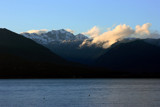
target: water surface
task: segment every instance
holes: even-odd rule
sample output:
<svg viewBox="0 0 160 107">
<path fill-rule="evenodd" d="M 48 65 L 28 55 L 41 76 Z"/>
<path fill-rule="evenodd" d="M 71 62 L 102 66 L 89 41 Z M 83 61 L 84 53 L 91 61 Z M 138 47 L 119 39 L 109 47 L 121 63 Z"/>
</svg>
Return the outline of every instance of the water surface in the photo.
<svg viewBox="0 0 160 107">
<path fill-rule="evenodd" d="M 160 107 L 160 80 L 156 79 L 11 79 L 9 80 L 5 79 L 1 79 L 0 82 L 0 107 Z"/>
</svg>

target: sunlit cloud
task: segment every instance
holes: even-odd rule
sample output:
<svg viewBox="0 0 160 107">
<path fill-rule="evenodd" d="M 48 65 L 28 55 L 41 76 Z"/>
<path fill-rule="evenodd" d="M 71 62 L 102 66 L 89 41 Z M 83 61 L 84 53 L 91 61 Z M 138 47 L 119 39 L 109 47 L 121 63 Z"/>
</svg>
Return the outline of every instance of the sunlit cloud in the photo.
<svg viewBox="0 0 160 107">
<path fill-rule="evenodd" d="M 64 29 L 67 31 L 71 33 L 75 33 L 76 32 L 70 29 Z"/>
<path fill-rule="evenodd" d="M 40 29 L 42 30 L 31 30 L 24 32 L 21 33 L 31 33 L 40 34 L 45 33 L 49 30 L 45 29 Z"/>
<path fill-rule="evenodd" d="M 89 30 L 86 32 L 85 32 L 81 34 L 87 35 L 93 38 L 99 35 L 100 33 L 100 29 L 96 26 L 95 26 Z"/>
<path fill-rule="evenodd" d="M 151 33 L 149 30 L 149 29 L 151 26 L 150 22 L 145 24 L 141 25 L 143 26 L 138 25 L 134 28 L 136 29 L 132 29 L 129 25 L 123 24 L 118 25 L 113 28 L 113 25 L 112 27 L 107 29 L 107 31 L 101 34 L 99 34 L 100 31 L 98 27 L 96 27 L 96 26 L 92 28 L 92 29 L 85 33 L 84 34 L 91 36 L 93 40 L 89 42 L 88 41 L 84 41 L 81 45 L 81 46 L 86 44 L 90 45 L 92 44 L 96 44 L 103 43 L 103 48 L 107 48 L 111 46 L 113 44 L 119 40 L 123 40 L 125 38 L 138 38 L 142 39 L 147 38 L 159 38 L 160 36 L 160 34 L 156 32 L 157 33 Z"/>
<path fill-rule="evenodd" d="M 141 26 L 139 25 L 136 26 L 136 31 L 135 29 L 136 34 L 143 35 L 147 34 L 148 36 L 150 34 L 149 27 L 151 27 L 152 24 L 151 23 L 147 23 Z"/>
<path fill-rule="evenodd" d="M 123 25 L 119 25 L 115 27 L 116 28 L 110 31 L 105 32 L 102 34 L 94 38 L 92 42 L 93 43 L 106 42 L 103 47 L 106 48 L 116 42 L 118 39 L 126 37 L 129 35 L 133 34 L 134 32 L 134 31 L 131 27 L 124 24 Z"/>
</svg>

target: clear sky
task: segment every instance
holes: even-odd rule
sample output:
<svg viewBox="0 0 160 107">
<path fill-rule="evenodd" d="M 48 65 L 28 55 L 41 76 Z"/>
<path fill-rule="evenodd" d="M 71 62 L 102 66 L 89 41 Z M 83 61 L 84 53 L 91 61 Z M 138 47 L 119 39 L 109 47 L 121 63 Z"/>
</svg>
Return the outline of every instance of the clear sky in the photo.
<svg viewBox="0 0 160 107">
<path fill-rule="evenodd" d="M 77 33 L 84 32 L 96 25 L 102 29 L 105 29 L 112 26 L 112 25 L 125 24 L 129 25 L 134 28 L 137 24 L 141 25 L 145 23 L 152 23 L 152 25 L 151 29 L 160 31 L 160 0 L 0 0 L 0 27 L 4 27 L 14 31 L 18 33 L 34 29 L 46 29 L 50 30 L 55 29 L 62 29 L 62 28 L 66 29 L 68 28 L 73 30 Z"/>
</svg>

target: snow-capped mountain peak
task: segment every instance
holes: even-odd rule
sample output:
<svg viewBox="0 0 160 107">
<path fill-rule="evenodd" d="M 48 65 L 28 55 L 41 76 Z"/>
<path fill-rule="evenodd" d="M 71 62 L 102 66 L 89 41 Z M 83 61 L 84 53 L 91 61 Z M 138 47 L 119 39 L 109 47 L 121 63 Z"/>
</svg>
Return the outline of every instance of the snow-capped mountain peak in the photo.
<svg viewBox="0 0 160 107">
<path fill-rule="evenodd" d="M 63 40 L 68 41 L 66 40 L 72 41 L 79 40 L 84 41 L 82 40 L 88 39 L 88 37 L 82 34 L 74 35 L 74 34 L 63 29 L 59 29 L 61 30 L 54 30 L 43 33 L 32 33 L 24 32 L 20 34 L 35 41 L 41 44 L 49 44 L 50 42 L 59 41 L 65 41 Z"/>
<path fill-rule="evenodd" d="M 80 33 L 81 34 L 75 35 L 77 39 L 82 40 L 88 39 L 88 37 Z"/>
</svg>

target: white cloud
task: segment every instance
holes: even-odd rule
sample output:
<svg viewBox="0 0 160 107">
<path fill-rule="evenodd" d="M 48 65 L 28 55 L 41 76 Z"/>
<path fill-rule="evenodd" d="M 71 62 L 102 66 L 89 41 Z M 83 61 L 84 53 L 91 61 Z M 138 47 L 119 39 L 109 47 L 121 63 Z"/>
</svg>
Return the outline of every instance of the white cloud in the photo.
<svg viewBox="0 0 160 107">
<path fill-rule="evenodd" d="M 40 34 L 45 33 L 49 30 L 43 29 L 39 30 L 30 30 L 26 32 L 21 32 L 24 33 L 33 33 Z"/>
<path fill-rule="evenodd" d="M 150 34 L 149 27 L 153 24 L 147 23 L 141 26 L 139 25 L 136 26 L 136 31 L 135 29 L 136 34 L 142 35 L 146 35 L 144 34 L 149 35 Z"/>
<path fill-rule="evenodd" d="M 94 38 L 92 42 L 93 43 L 106 42 L 103 47 L 106 48 L 116 42 L 118 39 L 127 37 L 129 35 L 134 34 L 134 31 L 131 27 L 124 24 L 123 25 L 119 25 L 115 27 L 116 28 L 110 31 L 108 31 Z"/>
<path fill-rule="evenodd" d="M 95 26 L 89 30 L 86 32 L 85 32 L 81 34 L 87 35 L 93 38 L 99 35 L 100 33 L 100 29 L 97 27 Z"/>
<path fill-rule="evenodd" d="M 67 31 L 71 33 L 75 33 L 73 30 L 69 29 L 64 29 Z"/>
<path fill-rule="evenodd" d="M 103 48 L 107 48 L 111 46 L 113 44 L 119 40 L 126 38 L 132 37 L 137 38 L 142 38 L 140 39 L 147 38 L 159 38 L 160 36 L 160 34 L 158 33 L 151 33 L 149 30 L 149 29 L 151 26 L 150 22 L 145 24 L 141 25 L 143 26 L 137 25 L 135 28 L 135 30 L 130 27 L 130 26 L 125 24 L 121 25 L 121 24 L 116 26 L 115 28 L 112 27 L 102 34 L 99 34 L 100 31 L 98 27 L 96 27 L 96 26 L 92 28 L 92 29 L 85 33 L 85 34 L 89 35 L 94 39 L 89 43 L 92 44 L 96 44 L 103 43 Z M 83 44 L 81 44 L 81 46 L 85 44 L 87 42 L 83 42 Z"/>
</svg>

